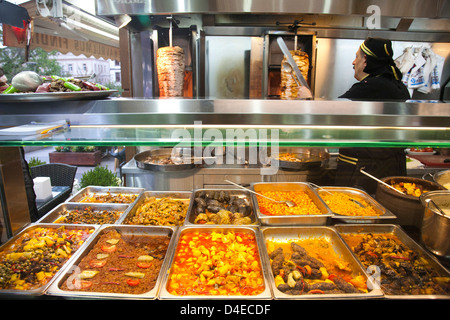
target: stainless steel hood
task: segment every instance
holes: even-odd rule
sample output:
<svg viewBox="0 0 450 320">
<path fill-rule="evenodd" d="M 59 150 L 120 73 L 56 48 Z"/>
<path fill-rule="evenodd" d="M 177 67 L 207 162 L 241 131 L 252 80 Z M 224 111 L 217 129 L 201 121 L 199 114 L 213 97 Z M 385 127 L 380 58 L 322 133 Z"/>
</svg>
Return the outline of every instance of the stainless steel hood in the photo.
<svg viewBox="0 0 450 320">
<path fill-rule="evenodd" d="M 266 0 L 249 0 L 245 1 L 239 0 L 197 0 L 193 1 L 187 0 L 178 1 L 156 0 L 97 0 L 97 15 L 112 15 L 127 14 L 131 15 L 186 14 L 195 13 L 216 14 L 310 14 L 353 15 L 367 15 L 369 6 L 375 5 L 381 8 L 383 16 L 410 18 L 449 18 L 449 3 L 445 0 L 398 0 L 394 1 L 384 0 Z"/>
<path fill-rule="evenodd" d="M 189 24 L 194 24 L 208 34 L 246 35 L 261 36 L 269 30 L 287 31 L 287 25 L 299 20 L 304 23 L 300 30 L 307 32 L 316 32 L 317 38 L 334 38 L 361 39 L 371 36 L 388 38 L 392 40 L 442 42 L 450 42 L 450 0 L 398 0 L 394 1 L 384 0 L 248 0 L 197 0 L 193 1 L 185 0 L 96 0 L 97 10 L 97 15 L 101 16 L 112 17 L 123 14 L 128 14 L 133 18 L 130 27 L 136 31 L 149 30 L 155 25 L 161 25 L 161 19 L 165 20 L 164 16 L 172 15 L 189 19 L 183 19 Z M 377 14 L 378 25 L 374 28 L 368 25 Z"/>
</svg>

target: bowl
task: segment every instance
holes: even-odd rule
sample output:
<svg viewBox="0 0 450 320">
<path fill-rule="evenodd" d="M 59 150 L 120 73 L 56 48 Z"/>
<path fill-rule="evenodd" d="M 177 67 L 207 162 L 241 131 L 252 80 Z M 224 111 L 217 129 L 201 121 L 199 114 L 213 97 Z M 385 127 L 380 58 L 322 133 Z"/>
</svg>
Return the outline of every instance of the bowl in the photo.
<svg viewBox="0 0 450 320">
<path fill-rule="evenodd" d="M 443 170 L 445 171 L 440 171 L 434 174 L 433 177 L 434 181 L 439 184 L 443 186 L 445 188 L 450 190 L 450 170 Z"/>
<path fill-rule="evenodd" d="M 420 228 L 423 217 L 423 208 L 418 197 L 399 193 L 378 182 L 375 197 L 376 200 L 387 209 L 397 216 L 396 223 L 405 226 L 414 226 Z M 403 182 L 408 183 L 414 183 L 421 186 L 425 189 L 430 191 L 445 190 L 444 187 L 434 182 L 423 179 L 401 176 L 392 176 L 380 179 L 384 182 L 388 184 Z"/>
</svg>

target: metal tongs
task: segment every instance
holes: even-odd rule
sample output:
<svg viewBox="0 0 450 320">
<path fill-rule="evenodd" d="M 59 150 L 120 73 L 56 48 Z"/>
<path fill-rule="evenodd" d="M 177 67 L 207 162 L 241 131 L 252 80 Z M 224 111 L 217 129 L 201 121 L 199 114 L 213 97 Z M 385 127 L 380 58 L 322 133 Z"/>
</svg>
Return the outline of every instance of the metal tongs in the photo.
<svg viewBox="0 0 450 320">
<path fill-rule="evenodd" d="M 277 42 L 281 50 L 286 57 L 288 62 L 283 63 L 282 68 L 283 70 L 291 73 L 298 86 L 301 88 L 303 98 L 312 98 L 311 90 L 308 84 L 304 78 L 287 47 L 282 37 L 277 37 Z"/>
</svg>

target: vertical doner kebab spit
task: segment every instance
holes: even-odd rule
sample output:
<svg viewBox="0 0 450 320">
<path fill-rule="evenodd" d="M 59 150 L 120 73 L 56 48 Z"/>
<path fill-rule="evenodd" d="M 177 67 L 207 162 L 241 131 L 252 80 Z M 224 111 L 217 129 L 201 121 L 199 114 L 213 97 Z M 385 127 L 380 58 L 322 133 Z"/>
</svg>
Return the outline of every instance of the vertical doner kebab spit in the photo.
<svg viewBox="0 0 450 320">
<path fill-rule="evenodd" d="M 294 78 L 295 76 L 293 73 L 282 68 L 281 71 L 281 99 L 302 99 L 297 83 Z M 303 76 L 306 81 L 308 81 L 309 59 L 308 54 L 300 50 L 289 50 L 294 60 Z M 281 65 L 287 62 L 286 56 L 284 56 Z"/>
<path fill-rule="evenodd" d="M 183 97 L 184 86 L 185 66 L 184 51 L 181 47 L 172 45 L 172 29 L 173 17 L 169 17 L 168 19 L 170 23 L 169 38 L 169 47 L 162 47 L 157 50 L 156 60 L 160 97 Z"/>
<path fill-rule="evenodd" d="M 160 97 L 183 97 L 184 79 L 185 68 L 184 51 L 181 47 L 176 46 L 162 47 L 157 50 L 156 59 L 158 78 Z"/>
</svg>

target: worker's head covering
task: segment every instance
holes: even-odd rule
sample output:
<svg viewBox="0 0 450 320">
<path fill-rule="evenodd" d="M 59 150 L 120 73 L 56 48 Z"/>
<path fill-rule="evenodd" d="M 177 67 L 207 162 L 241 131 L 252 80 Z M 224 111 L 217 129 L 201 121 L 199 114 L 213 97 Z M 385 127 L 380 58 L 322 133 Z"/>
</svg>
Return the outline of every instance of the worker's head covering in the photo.
<svg viewBox="0 0 450 320">
<path fill-rule="evenodd" d="M 371 38 L 369 37 L 362 43 L 360 47 L 362 51 L 366 56 L 366 66 L 363 72 L 373 75 L 386 74 L 390 74 L 397 80 L 401 80 L 402 75 L 399 69 L 397 68 L 393 59 L 393 51 L 391 41 L 389 40 L 378 38 Z"/>
</svg>

